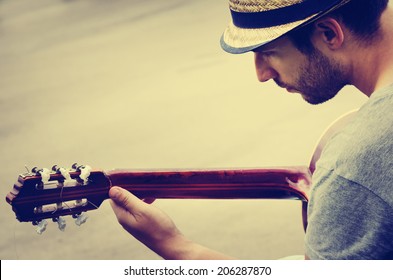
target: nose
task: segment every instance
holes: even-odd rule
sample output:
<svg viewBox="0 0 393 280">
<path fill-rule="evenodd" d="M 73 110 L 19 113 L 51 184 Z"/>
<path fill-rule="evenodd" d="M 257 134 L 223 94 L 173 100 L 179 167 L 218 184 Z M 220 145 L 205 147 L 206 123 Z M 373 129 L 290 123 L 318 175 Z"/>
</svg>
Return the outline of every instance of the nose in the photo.
<svg viewBox="0 0 393 280">
<path fill-rule="evenodd" d="M 274 78 L 278 77 L 278 73 L 274 70 L 268 62 L 265 56 L 262 52 L 255 52 L 254 55 L 255 66 L 258 80 L 261 82 L 265 82 L 271 79 L 276 79 Z"/>
</svg>

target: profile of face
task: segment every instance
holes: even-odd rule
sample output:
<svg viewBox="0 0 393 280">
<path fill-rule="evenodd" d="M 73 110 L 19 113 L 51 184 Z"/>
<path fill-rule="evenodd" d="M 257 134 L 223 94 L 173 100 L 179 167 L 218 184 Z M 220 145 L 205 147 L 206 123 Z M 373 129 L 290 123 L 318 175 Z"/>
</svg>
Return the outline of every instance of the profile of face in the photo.
<svg viewBox="0 0 393 280">
<path fill-rule="evenodd" d="M 293 44 L 288 37 L 283 37 L 254 51 L 255 55 L 255 63 L 258 79 L 262 82 L 273 79 L 279 87 L 285 88 L 290 92 L 296 92 L 301 94 L 304 100 L 311 104 L 319 104 L 331 99 L 347 84 L 344 68 L 339 63 L 328 57 L 315 48 L 310 52 L 306 54 L 299 51 Z"/>
</svg>

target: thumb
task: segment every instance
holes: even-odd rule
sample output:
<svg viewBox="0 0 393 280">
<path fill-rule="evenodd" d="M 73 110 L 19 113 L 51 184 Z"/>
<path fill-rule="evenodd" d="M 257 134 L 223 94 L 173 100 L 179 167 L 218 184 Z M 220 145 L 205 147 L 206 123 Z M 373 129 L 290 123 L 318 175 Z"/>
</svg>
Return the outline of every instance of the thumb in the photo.
<svg viewBox="0 0 393 280">
<path fill-rule="evenodd" d="M 133 211 L 139 204 L 143 203 L 141 200 L 129 192 L 122 188 L 114 186 L 115 187 L 110 188 L 109 193 L 109 197 L 119 206 L 129 211 L 129 212 L 133 212 Z"/>
</svg>

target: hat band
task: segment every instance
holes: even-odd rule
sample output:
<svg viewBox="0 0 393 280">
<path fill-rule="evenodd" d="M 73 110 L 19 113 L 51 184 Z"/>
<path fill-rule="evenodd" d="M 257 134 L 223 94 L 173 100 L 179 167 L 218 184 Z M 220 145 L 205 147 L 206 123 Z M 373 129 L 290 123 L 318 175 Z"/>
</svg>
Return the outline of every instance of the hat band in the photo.
<svg viewBox="0 0 393 280">
<path fill-rule="evenodd" d="M 285 24 L 302 20 L 314 14 L 327 10 L 331 8 L 340 1 L 335 0 L 327 1 L 307 0 L 302 2 L 289 6 L 276 9 L 258 12 L 239 12 L 231 10 L 232 19 L 234 25 L 240 28 L 250 29 L 257 28 L 266 28 Z"/>
</svg>

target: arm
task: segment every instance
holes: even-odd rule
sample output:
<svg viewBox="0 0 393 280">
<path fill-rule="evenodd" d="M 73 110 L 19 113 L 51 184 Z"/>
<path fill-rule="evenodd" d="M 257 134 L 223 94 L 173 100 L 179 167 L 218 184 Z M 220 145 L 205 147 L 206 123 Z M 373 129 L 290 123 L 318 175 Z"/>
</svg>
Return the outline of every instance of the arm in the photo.
<svg viewBox="0 0 393 280">
<path fill-rule="evenodd" d="M 119 187 L 112 187 L 109 192 L 109 195 L 112 200 L 111 205 L 118 220 L 124 229 L 149 248 L 165 259 L 231 259 L 228 256 L 212 250 L 193 242 L 185 237 L 178 229 L 171 219 L 165 213 L 153 206 L 146 203 L 133 195 L 129 192 Z"/>
</svg>

